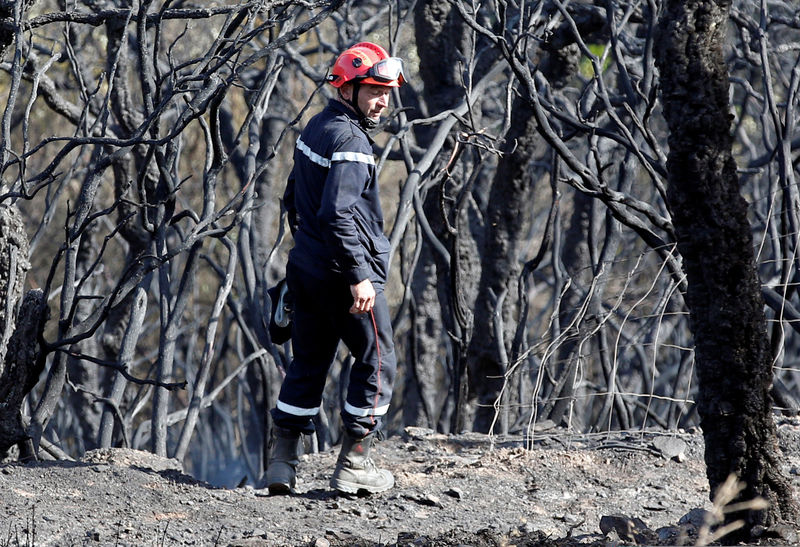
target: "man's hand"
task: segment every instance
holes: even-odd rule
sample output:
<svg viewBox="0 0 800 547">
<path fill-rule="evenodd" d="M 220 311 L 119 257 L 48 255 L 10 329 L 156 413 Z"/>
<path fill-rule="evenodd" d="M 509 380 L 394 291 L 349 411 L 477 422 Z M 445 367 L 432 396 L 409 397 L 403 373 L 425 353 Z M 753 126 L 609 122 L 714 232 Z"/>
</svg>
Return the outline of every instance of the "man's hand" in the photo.
<svg viewBox="0 0 800 547">
<path fill-rule="evenodd" d="M 354 314 L 367 313 L 371 311 L 375 302 L 376 293 L 372 284 L 368 278 L 358 283 L 350 286 L 351 293 L 354 299 L 354 301 L 349 311 Z"/>
</svg>

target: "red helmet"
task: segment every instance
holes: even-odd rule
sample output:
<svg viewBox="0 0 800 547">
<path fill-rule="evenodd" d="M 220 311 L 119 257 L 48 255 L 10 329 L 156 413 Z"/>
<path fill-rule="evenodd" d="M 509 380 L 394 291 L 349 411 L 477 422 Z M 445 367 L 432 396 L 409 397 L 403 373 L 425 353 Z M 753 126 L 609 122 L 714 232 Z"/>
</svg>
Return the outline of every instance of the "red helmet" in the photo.
<svg viewBox="0 0 800 547">
<path fill-rule="evenodd" d="M 370 42 L 360 42 L 342 52 L 337 59 L 328 80 L 334 87 L 338 88 L 349 81 L 393 87 L 398 87 L 405 82 L 402 59 L 395 57 L 390 57 L 386 50 L 380 46 Z"/>
</svg>

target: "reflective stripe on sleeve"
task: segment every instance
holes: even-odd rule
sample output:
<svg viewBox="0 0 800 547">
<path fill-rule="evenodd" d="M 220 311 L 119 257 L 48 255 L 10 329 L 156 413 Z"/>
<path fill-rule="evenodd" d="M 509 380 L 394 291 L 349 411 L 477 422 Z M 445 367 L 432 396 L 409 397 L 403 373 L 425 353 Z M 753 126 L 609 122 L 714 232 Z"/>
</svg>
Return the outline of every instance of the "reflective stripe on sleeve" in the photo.
<svg viewBox="0 0 800 547">
<path fill-rule="evenodd" d="M 372 155 L 356 152 L 351 152 L 345 151 L 343 152 L 335 152 L 332 157 L 330 161 L 344 161 L 357 162 L 364 163 L 370 165 L 376 164 Z"/>
<path fill-rule="evenodd" d="M 375 165 L 375 161 L 373 155 L 358 152 L 346 151 L 335 152 L 330 160 L 314 152 L 302 139 L 298 138 L 296 148 L 300 151 L 313 162 L 328 169 L 333 161 L 340 161 L 364 163 L 370 165 Z"/>
<path fill-rule="evenodd" d="M 277 408 L 285 413 L 297 416 L 313 416 L 319 414 L 319 407 L 311 408 L 303 408 L 287 404 L 279 400 L 275 403 Z"/>
<path fill-rule="evenodd" d="M 330 167 L 331 161 L 316 153 L 304 143 L 299 137 L 296 144 L 296 148 L 300 151 L 313 162 L 323 167 L 328 168 Z"/>
<path fill-rule="evenodd" d="M 347 402 L 345 402 L 344 407 L 344 411 L 352 415 L 360 417 L 377 416 L 381 416 L 387 413 L 389 408 L 389 404 L 382 406 L 374 408 L 370 407 L 370 408 L 363 409 L 355 407 Z"/>
</svg>

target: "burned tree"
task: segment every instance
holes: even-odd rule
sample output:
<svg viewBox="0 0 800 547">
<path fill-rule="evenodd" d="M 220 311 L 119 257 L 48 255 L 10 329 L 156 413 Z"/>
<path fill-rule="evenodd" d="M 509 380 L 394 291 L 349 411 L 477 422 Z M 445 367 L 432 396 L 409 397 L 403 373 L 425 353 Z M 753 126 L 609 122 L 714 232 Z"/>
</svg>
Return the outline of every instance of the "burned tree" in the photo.
<svg viewBox="0 0 800 547">
<path fill-rule="evenodd" d="M 732 152 L 733 143 L 729 97 L 728 71 L 722 54 L 730 2 L 669 0 L 659 23 L 658 57 L 664 110 L 669 127 L 668 191 L 667 197 L 688 282 L 685 299 L 690 312 L 699 381 L 698 410 L 706 443 L 705 459 L 712 496 L 731 474 L 746 484 L 738 498 L 739 502 L 759 497 L 769 500 L 769 509 L 746 512 L 746 527 L 725 539 L 751 539 L 762 534 L 760 527 L 770 527 L 782 521 L 794 522 L 798 514 L 791 487 L 780 466 L 770 392 L 773 381 L 773 359 L 767 334 L 761 285 L 757 275 L 747 203 L 743 198 Z M 727 517 L 732 520 L 742 516 L 734 513 Z"/>
<path fill-rule="evenodd" d="M 41 290 L 31 290 L 23 297 L 25 275 L 30 266 L 28 259 L 28 242 L 19 212 L 14 206 L 0 206 L 0 303 L 0 373 L 0 459 L 4 458 L 11 446 L 19 445 L 21 458 L 35 458 L 35 450 L 22 416 L 23 399 L 36 383 L 43 364 L 38 351 L 38 343 L 45 317 L 45 303 Z"/>
</svg>

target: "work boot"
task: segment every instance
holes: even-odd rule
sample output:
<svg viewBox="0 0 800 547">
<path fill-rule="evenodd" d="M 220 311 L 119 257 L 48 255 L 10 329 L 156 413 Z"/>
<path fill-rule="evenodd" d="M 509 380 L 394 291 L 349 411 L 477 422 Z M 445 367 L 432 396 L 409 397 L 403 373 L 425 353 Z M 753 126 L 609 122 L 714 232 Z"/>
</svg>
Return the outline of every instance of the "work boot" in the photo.
<svg viewBox="0 0 800 547">
<path fill-rule="evenodd" d="M 374 437 L 374 433 L 360 439 L 352 437 L 349 433 L 344 433 L 341 449 L 334 472 L 330 480 L 331 487 L 342 492 L 356 494 L 360 492 L 377 493 L 390 489 L 394 484 L 394 478 L 390 471 L 376 467 L 370 456 L 370 452 Z"/>
<path fill-rule="evenodd" d="M 294 489 L 296 482 L 296 468 L 299 462 L 299 447 L 300 433 L 273 426 L 270 451 L 265 481 L 270 494 L 288 494 Z"/>
</svg>

